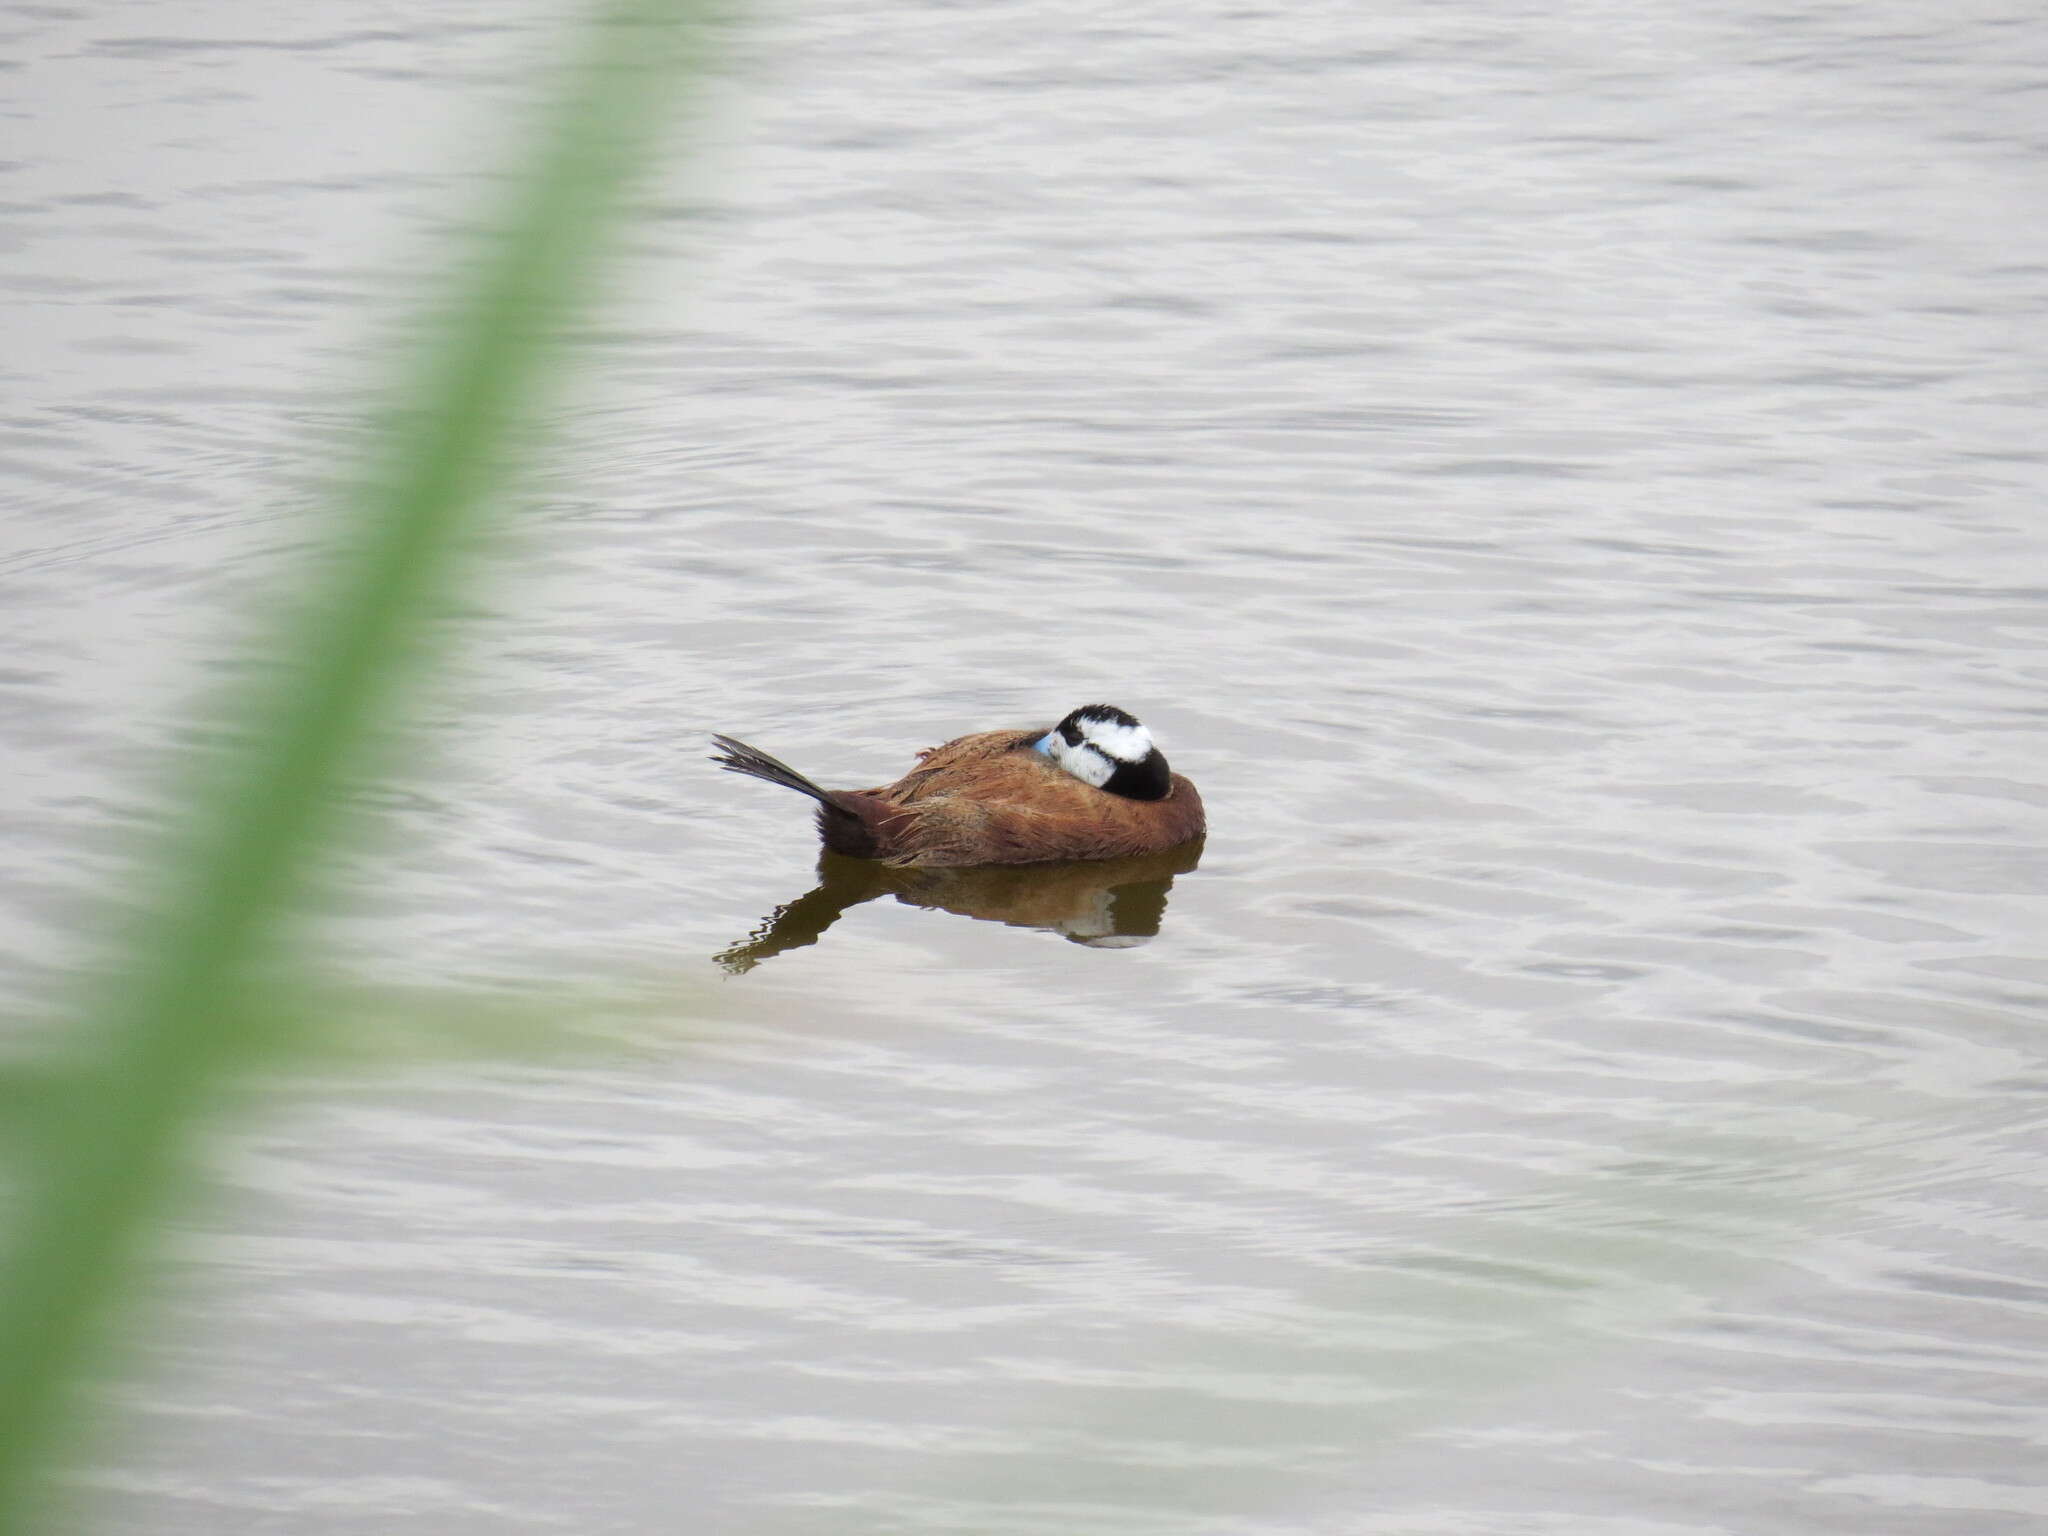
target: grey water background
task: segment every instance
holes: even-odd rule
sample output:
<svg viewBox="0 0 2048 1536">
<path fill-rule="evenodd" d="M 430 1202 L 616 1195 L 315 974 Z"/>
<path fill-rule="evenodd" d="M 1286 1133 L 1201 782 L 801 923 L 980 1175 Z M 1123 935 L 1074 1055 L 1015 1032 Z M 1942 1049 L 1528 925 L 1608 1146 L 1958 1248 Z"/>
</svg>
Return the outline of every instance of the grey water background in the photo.
<svg viewBox="0 0 2048 1536">
<path fill-rule="evenodd" d="M 352 977 L 546 997 L 634 978 L 635 1007 L 578 1019 L 577 1049 L 312 1086 L 219 1149 L 216 1198 L 184 1218 L 174 1331 L 119 1399 L 132 1433 L 85 1475 L 105 1530 L 1305 1533 L 2011 1533 L 2048 1515 L 2048 1203 L 2042 402 L 2048 33 L 2023 5 L 916 5 L 776 7 L 734 44 L 703 167 L 648 192 L 613 306 L 580 340 L 548 471 L 516 512 L 522 556 L 472 600 L 478 643 L 425 712 L 438 775 L 381 795 L 326 940 Z M 79 916 L 122 864 L 197 681 L 234 667 L 235 618 L 267 600 L 359 418 L 373 363 L 559 37 L 545 6 L 157 4 L 7 10 L 1 599 L 0 932 L 27 1000 L 88 951 Z M 804 808 L 703 762 L 705 732 L 732 730 L 833 783 L 876 782 L 957 731 L 1042 720 L 1098 696 L 1139 711 L 1206 795 L 1214 831 L 1148 945 L 1113 950 L 883 899 L 730 980 L 710 961 L 813 882 Z"/>
</svg>

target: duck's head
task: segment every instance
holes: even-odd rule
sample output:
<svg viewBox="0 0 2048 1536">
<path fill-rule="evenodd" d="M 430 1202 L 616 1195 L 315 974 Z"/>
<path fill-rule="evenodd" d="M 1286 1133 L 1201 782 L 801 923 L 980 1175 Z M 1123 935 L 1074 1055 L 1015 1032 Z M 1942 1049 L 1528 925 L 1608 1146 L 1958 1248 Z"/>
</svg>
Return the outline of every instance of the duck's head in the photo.
<svg viewBox="0 0 2048 1536">
<path fill-rule="evenodd" d="M 1110 793 L 1138 800 L 1164 799 L 1171 787 L 1171 773 L 1164 755 L 1157 750 L 1146 727 L 1126 711 L 1108 704 L 1089 704 L 1076 709 L 1033 745 L 1068 773 Z"/>
</svg>

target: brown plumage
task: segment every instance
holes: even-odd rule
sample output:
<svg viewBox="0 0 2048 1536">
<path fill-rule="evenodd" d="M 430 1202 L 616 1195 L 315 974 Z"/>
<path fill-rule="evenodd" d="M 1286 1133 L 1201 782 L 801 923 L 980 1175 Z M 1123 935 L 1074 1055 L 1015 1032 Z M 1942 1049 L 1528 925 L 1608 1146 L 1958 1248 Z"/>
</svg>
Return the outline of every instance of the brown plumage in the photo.
<svg viewBox="0 0 2048 1536">
<path fill-rule="evenodd" d="M 920 763 L 891 785 L 863 790 L 827 790 L 765 753 L 724 735 L 713 738 L 722 751 L 711 758 L 724 768 L 797 790 L 819 802 L 818 823 L 823 843 L 836 852 L 908 866 L 956 866 L 1118 858 L 1172 848 L 1204 834 L 1202 801 L 1191 782 L 1169 770 L 1141 725 L 1121 710 L 1099 705 L 1076 710 L 1052 730 L 997 730 L 964 736 L 919 754 Z"/>
</svg>

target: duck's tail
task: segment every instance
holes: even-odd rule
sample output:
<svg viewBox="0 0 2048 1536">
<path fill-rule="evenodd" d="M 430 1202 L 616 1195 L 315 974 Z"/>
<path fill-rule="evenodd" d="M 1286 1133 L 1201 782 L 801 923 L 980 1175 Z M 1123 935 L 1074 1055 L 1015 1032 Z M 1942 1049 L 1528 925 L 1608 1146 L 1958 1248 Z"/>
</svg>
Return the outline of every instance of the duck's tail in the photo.
<svg viewBox="0 0 2048 1536">
<path fill-rule="evenodd" d="M 842 810 L 831 793 L 783 762 L 745 743 L 721 734 L 711 738 L 721 750 L 709 759 L 728 771 L 750 776 L 797 791 L 834 810 Z"/>
<path fill-rule="evenodd" d="M 896 847 L 887 828 L 902 817 L 870 791 L 829 791 L 777 759 L 729 736 L 713 735 L 713 741 L 721 750 L 709 758 L 722 768 L 797 791 L 818 802 L 817 823 L 822 841 L 833 851 L 860 858 L 886 857 Z"/>
</svg>

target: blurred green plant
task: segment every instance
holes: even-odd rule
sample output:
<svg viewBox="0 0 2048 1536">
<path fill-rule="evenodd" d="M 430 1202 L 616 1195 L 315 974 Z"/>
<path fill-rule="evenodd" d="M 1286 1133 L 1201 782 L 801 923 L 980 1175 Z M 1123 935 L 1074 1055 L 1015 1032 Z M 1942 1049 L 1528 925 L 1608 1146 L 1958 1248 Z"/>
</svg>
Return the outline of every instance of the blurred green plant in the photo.
<svg viewBox="0 0 2048 1536">
<path fill-rule="evenodd" d="M 183 1178 L 205 1116 L 237 1068 L 257 1061 L 302 1023 L 252 997 L 251 979 L 273 959 L 283 925 L 334 828 L 337 790 L 368 765 L 367 752 L 447 635 L 423 622 L 444 608 L 462 564 L 478 553 L 481 510 L 502 481 L 545 380 L 555 338 L 593 287 L 593 272 L 633 175 L 650 161 L 658 122 L 702 77 L 701 54 L 714 20 L 704 0 L 610 0 L 586 20 L 567 82 L 510 178 L 508 207 L 476 244 L 442 318 L 410 361 L 370 471 L 338 509 L 338 546 L 303 583 L 301 614 L 256 653 L 279 660 L 271 679 L 221 710 L 227 744 L 192 769 L 171 821 L 189 830 L 150 873 L 151 898 L 107 968 L 60 1068 L 32 1075 L 41 1101 L 20 1127 L 20 1166 L 0 1287 L 0 1534 L 25 1530 L 45 1508 L 47 1473 L 76 1441 L 80 1379 L 100 1364 L 134 1285 L 149 1226 Z"/>
</svg>

